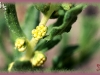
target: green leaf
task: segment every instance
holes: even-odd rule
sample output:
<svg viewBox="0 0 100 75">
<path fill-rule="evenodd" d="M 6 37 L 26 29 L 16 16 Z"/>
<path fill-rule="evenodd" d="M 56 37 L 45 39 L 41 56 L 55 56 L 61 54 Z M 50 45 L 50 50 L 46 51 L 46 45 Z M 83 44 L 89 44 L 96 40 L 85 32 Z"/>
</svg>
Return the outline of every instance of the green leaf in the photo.
<svg viewBox="0 0 100 75">
<path fill-rule="evenodd" d="M 88 60 L 98 49 L 99 47 L 100 49 L 100 39 L 92 41 L 92 43 L 88 43 L 88 44 L 89 45 L 85 46 L 79 50 L 80 54 L 80 60 L 79 58 L 80 62 L 82 62 Z"/>
<path fill-rule="evenodd" d="M 97 20 L 96 16 L 84 16 L 82 19 L 81 33 L 80 36 L 80 44 L 85 46 L 87 43 L 87 41 L 90 42 L 95 38 L 96 33 L 97 33 L 99 28 L 99 24 Z M 91 22 L 90 23 L 90 21 L 91 21 Z"/>
<path fill-rule="evenodd" d="M 57 35 L 59 36 L 55 36 L 52 40 L 48 41 L 44 40 L 46 39 L 41 39 L 37 45 L 36 46 L 35 50 L 36 50 L 40 51 L 38 50 L 45 52 L 49 50 L 55 46 L 59 43 L 61 39 L 61 35 Z"/>
<path fill-rule="evenodd" d="M 39 22 L 40 14 L 40 13 L 32 4 L 28 9 L 26 13 L 25 19 L 23 27 L 23 30 L 26 35 L 28 39 L 31 39 L 32 35 L 31 34 L 32 29 L 35 29 L 37 25 L 38 25 L 40 21 Z"/>
<path fill-rule="evenodd" d="M 61 25 L 59 23 L 59 26 L 53 26 L 55 27 L 52 26 L 50 31 L 47 32 L 47 36 L 48 35 L 45 39 L 48 41 L 50 41 L 54 36 L 59 35 L 60 35 L 65 32 L 69 32 L 73 23 L 77 20 L 77 16 L 80 12 L 81 14 L 82 8 L 83 10 L 84 5 L 80 5 L 82 4 L 78 5 L 74 7 L 68 11 L 67 10 L 64 16 L 63 21 Z M 61 21 L 62 21 L 62 20 L 61 19 Z"/>
<path fill-rule="evenodd" d="M 45 52 L 46 51 L 47 51 L 52 48 L 57 44 L 59 43 L 62 38 L 62 36 L 60 35 L 56 35 L 58 36 L 54 36 L 52 40 L 48 41 L 47 41 L 45 37 L 39 41 L 35 48 L 35 50 L 40 50 Z M 63 16 L 60 16 L 56 22 L 48 27 L 48 32 L 50 32 L 52 27 L 55 26 L 57 26 L 62 23 L 63 19 Z"/>
<path fill-rule="evenodd" d="M 11 32 L 15 37 L 15 38 L 20 37 L 25 37 L 25 36 L 19 24 L 16 12 L 15 5 L 16 4 L 12 4 L 9 3 L 4 5 L 6 6 L 5 15 L 4 13 L 7 24 L 8 27 Z"/>
</svg>

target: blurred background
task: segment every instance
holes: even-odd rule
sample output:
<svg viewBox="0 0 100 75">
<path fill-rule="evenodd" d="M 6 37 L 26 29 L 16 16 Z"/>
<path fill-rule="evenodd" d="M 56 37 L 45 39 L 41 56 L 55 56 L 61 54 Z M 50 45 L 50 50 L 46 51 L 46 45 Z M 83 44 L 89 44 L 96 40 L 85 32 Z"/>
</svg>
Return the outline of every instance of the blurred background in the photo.
<svg viewBox="0 0 100 75">
<path fill-rule="evenodd" d="M 64 45 L 65 46 L 75 46 L 79 44 L 81 44 L 82 48 L 80 48 L 84 50 L 80 50 L 78 49 L 68 56 L 68 58 L 71 54 L 71 58 L 72 56 L 74 60 L 77 60 L 81 55 L 83 61 L 80 60 L 77 65 L 76 63 L 74 66 L 75 67 L 71 67 L 72 71 L 85 72 L 100 72 L 100 71 L 97 71 L 98 67 L 97 64 L 100 64 L 100 42 L 99 44 L 100 36 L 100 7 L 98 2 L 98 4 L 94 3 L 96 4 L 89 4 L 89 7 L 88 7 L 82 11 L 82 13 L 78 15 L 78 17 L 77 21 L 73 24 L 71 29 L 69 33 L 65 33 L 64 37 L 63 35 L 63 40 L 51 49 L 50 50 L 46 52 L 47 60 L 44 65 L 44 67 L 49 68 L 53 66 L 52 61 L 60 52 Z M 0 67 L 1 71 L 8 65 L 7 62 L 7 61 L 11 61 L 8 59 L 13 57 L 13 53 L 14 45 L 12 45 L 12 43 L 9 30 L 6 24 L 4 16 L 4 10 L 0 9 Z M 31 3 L 16 3 L 16 9 L 19 22 L 22 27 L 24 21 L 27 10 Z M 55 19 L 50 19 L 47 24 L 48 25 L 49 25 L 55 22 L 57 20 Z M 42 16 L 42 15 L 40 12 L 40 20 Z M 69 60 L 68 63 L 73 62 Z M 89 45 L 93 43 L 95 44 L 91 45 Z M 88 48 L 86 47 L 89 46 Z M 90 58 L 89 56 L 90 54 Z M 54 63 L 56 63 L 55 61 Z M 67 61 L 67 58 L 66 59 Z"/>
</svg>

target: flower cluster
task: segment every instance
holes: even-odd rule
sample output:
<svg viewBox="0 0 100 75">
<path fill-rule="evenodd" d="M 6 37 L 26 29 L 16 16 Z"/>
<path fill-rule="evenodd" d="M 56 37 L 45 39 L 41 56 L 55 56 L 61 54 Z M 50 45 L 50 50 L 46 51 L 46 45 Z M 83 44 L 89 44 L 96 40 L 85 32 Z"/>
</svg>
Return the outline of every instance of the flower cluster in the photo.
<svg viewBox="0 0 100 75">
<path fill-rule="evenodd" d="M 18 51 L 22 52 L 25 51 L 26 51 L 24 55 L 25 56 L 23 56 L 20 58 L 19 59 L 20 62 L 26 61 L 27 60 L 31 62 L 32 66 L 39 66 L 43 65 L 46 60 L 46 56 L 41 52 L 36 50 L 37 51 L 33 51 L 35 46 L 36 46 L 37 42 L 46 35 L 47 29 L 48 28 L 44 25 L 40 25 L 36 27 L 37 28 L 32 30 L 32 34 L 33 36 L 31 41 L 30 41 L 25 38 L 21 37 L 16 39 L 15 44 L 15 48 L 19 50 Z M 11 70 L 14 64 L 14 62 L 10 64 L 8 70 L 8 71 L 12 71 Z"/>
<path fill-rule="evenodd" d="M 23 38 L 18 38 L 17 40 L 16 38 L 15 47 L 16 48 L 20 51 L 22 52 L 23 51 L 26 49 L 26 40 Z"/>
<path fill-rule="evenodd" d="M 35 51 L 35 53 L 34 57 L 30 60 L 33 66 L 41 66 L 46 60 L 46 58 L 43 53 L 39 51 Z"/>
<path fill-rule="evenodd" d="M 48 28 L 44 25 L 40 25 L 35 28 L 37 29 L 33 29 L 32 32 L 33 37 L 37 40 L 41 39 L 42 38 L 46 35 L 47 29 Z"/>
</svg>

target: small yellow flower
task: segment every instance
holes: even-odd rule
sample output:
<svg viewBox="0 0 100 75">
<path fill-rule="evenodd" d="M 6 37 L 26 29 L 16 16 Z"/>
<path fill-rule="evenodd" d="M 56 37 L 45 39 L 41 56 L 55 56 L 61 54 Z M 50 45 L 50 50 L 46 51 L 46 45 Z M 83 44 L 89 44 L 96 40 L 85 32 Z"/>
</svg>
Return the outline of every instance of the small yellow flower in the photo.
<svg viewBox="0 0 100 75">
<path fill-rule="evenodd" d="M 33 66 L 41 66 L 43 63 L 44 65 L 44 63 L 46 60 L 46 58 L 43 53 L 39 51 L 35 51 L 35 53 L 32 59 L 30 60 Z"/>
<path fill-rule="evenodd" d="M 15 44 L 15 48 L 16 48 L 20 51 L 24 51 L 26 48 L 26 40 L 23 38 L 18 38 L 17 40 L 16 38 Z"/>
<path fill-rule="evenodd" d="M 37 29 L 33 29 L 32 32 L 33 37 L 37 40 L 41 39 L 42 38 L 46 35 L 47 29 L 48 28 L 44 25 L 40 25 L 35 28 Z"/>
</svg>

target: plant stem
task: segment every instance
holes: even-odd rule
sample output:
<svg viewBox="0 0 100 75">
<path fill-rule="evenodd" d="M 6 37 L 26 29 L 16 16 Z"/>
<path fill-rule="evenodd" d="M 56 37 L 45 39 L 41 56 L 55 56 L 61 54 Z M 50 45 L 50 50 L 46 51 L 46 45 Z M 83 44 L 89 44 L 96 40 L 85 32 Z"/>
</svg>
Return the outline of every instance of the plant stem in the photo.
<svg viewBox="0 0 100 75">
<path fill-rule="evenodd" d="M 39 25 L 46 25 L 47 22 L 52 14 L 58 7 L 59 6 L 55 6 L 58 4 L 52 4 L 51 3 L 50 8 L 45 15 L 44 13 L 43 16 L 43 17 Z"/>
</svg>

